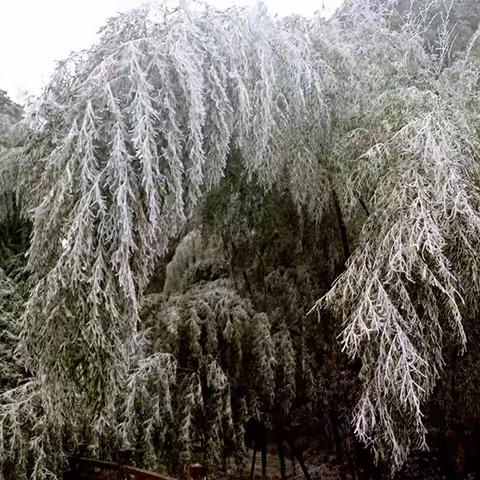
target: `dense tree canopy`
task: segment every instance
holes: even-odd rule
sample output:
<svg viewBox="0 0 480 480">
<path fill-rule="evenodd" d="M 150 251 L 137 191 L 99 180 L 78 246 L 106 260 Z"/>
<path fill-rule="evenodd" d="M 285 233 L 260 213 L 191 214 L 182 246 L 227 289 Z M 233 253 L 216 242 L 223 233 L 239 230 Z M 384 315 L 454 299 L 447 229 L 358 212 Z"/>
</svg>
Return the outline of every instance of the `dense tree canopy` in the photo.
<svg viewBox="0 0 480 480">
<path fill-rule="evenodd" d="M 480 282 L 479 271 L 480 206 L 477 28 L 479 12 L 475 2 L 438 3 L 419 9 L 419 3 L 356 1 L 349 2 L 331 19 L 271 16 L 263 6 L 220 10 L 194 2 L 181 2 L 177 9 L 157 2 L 110 19 L 97 44 L 62 61 L 42 96 L 22 111 L 0 92 L 0 470 L 5 479 L 60 479 L 68 457 L 84 442 L 97 455 L 114 457 L 122 448 L 139 447 L 141 465 L 177 472 L 197 456 L 223 479 L 229 456 L 235 457 L 240 470 L 245 447 L 244 422 L 255 417 L 271 424 L 302 420 L 313 425 L 341 423 L 345 431 L 352 430 L 380 461 L 398 471 L 413 450 L 426 448 L 431 410 L 453 408 L 435 399 L 456 365 L 459 352 L 469 350 L 464 363 L 474 372 L 479 350 L 475 337 Z M 478 389 L 471 387 L 463 395 L 474 416 Z"/>
</svg>

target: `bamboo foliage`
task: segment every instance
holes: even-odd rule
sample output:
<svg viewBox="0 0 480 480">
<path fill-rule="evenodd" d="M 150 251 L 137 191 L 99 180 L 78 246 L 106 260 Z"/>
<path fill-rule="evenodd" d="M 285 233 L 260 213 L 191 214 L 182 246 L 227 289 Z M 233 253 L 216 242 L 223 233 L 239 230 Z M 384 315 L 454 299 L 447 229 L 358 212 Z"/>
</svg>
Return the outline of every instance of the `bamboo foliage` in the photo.
<svg viewBox="0 0 480 480">
<path fill-rule="evenodd" d="M 0 222 L 18 210 L 33 223 L 26 274 L 27 301 L 23 302 L 13 268 L 0 269 L 0 325 L 7 325 L 0 337 L 0 371 L 13 369 L 3 353 L 15 345 L 15 374 L 7 382 L 0 401 L 0 472 L 10 478 L 59 479 L 67 457 L 82 440 L 90 443 L 99 455 L 113 455 L 118 448 L 142 445 L 145 465 L 169 469 L 192 460 L 202 447 L 209 465 L 218 472 L 229 449 L 243 451 L 243 421 L 250 416 L 270 422 L 277 415 L 287 419 L 303 397 L 310 412 L 321 403 L 321 380 L 315 371 L 320 353 L 312 351 L 308 331 L 318 332 L 314 317 L 304 318 L 306 301 L 324 317 L 329 310 L 341 323 L 340 345 L 351 359 L 361 359 L 359 395 L 353 422 L 356 435 L 395 470 L 402 466 L 413 448 L 426 448 L 425 408 L 445 368 L 444 350 L 454 344 L 465 350 L 469 341 L 464 324 L 478 314 L 478 243 L 480 223 L 478 180 L 478 73 L 471 49 L 450 55 L 454 39 L 448 7 L 434 36 L 424 23 L 428 13 L 408 15 L 398 23 L 388 2 L 351 1 L 332 19 L 272 18 L 264 6 L 220 10 L 195 2 L 172 8 L 158 2 L 109 19 L 96 46 L 62 61 L 40 100 L 28 106 L 22 132 L 11 128 L 13 106 L 0 96 Z M 279 219 L 290 218 L 296 245 L 279 260 L 275 218 L 267 212 L 277 206 Z M 163 271 L 162 293 L 148 297 L 164 256 L 174 244 L 173 259 Z M 239 246 L 254 253 L 243 270 L 235 265 Z M 234 404 L 230 391 L 245 382 L 249 394 Z M 12 252 L 0 250 L 0 265 L 11 265 Z"/>
<path fill-rule="evenodd" d="M 199 6 L 183 7 L 172 11 L 162 7 L 144 8 L 118 18 L 118 32 L 107 26 L 102 42 L 84 58 L 70 59 L 78 73 L 64 86 L 53 81 L 51 96 L 58 102 L 66 95 L 65 87 L 75 92 L 72 107 L 53 107 L 52 122 L 57 141 L 48 156 L 30 161 L 44 163 L 44 170 L 35 189 L 48 191 L 35 207 L 34 230 L 28 263 L 36 280 L 24 316 L 23 344 L 33 369 L 58 377 L 73 378 L 79 373 L 70 356 L 60 354 L 69 350 L 69 345 L 80 342 L 91 361 L 119 365 L 127 359 L 136 346 L 132 344 L 137 327 L 141 296 L 157 259 L 164 253 L 169 239 L 175 236 L 198 200 L 202 187 L 216 184 L 223 172 L 231 142 L 243 147 L 250 168 L 260 169 L 262 162 L 271 162 L 282 150 L 278 143 L 286 131 L 274 130 L 288 111 L 299 115 L 298 101 L 319 82 L 309 60 L 308 40 L 301 33 L 284 29 L 261 8 L 250 16 L 239 9 L 228 14 Z M 95 372 L 96 377 L 86 379 L 85 388 L 93 388 L 97 396 L 110 391 L 119 380 L 120 370 L 115 373 Z M 278 80 L 288 76 L 295 78 L 299 88 L 286 88 Z M 65 335 L 52 337 L 49 329 L 56 329 L 59 323 L 65 325 Z M 61 318 L 71 318 L 68 327 Z"/>
</svg>

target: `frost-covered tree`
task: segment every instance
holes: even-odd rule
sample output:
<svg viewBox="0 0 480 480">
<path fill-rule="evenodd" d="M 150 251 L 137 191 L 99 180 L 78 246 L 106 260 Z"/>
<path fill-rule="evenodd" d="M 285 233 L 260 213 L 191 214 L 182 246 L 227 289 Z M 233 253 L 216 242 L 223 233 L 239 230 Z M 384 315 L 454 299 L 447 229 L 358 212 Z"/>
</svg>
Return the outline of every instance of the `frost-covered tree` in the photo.
<svg viewBox="0 0 480 480">
<path fill-rule="evenodd" d="M 21 376 L 21 370 L 15 350 L 17 346 L 21 312 L 22 300 L 13 281 L 9 279 L 3 270 L 0 270 L 0 387 L 1 391 L 9 388 L 15 386 L 16 382 Z"/>
<path fill-rule="evenodd" d="M 169 239 L 176 235 L 204 189 L 217 183 L 222 174 L 231 142 L 242 148 L 250 169 L 263 170 L 285 151 L 281 144 L 289 138 L 286 117 L 303 119 L 301 103 L 317 101 L 320 109 L 319 76 L 309 59 L 311 54 L 306 36 L 271 19 L 262 8 L 251 14 L 238 9 L 226 13 L 208 8 L 184 5 L 175 11 L 159 6 L 142 8 L 112 20 L 105 28 L 99 45 L 89 52 L 69 59 L 58 71 L 46 93 L 46 124 L 40 137 L 56 138 L 44 158 L 44 148 L 34 149 L 28 161 L 42 165 L 40 177 L 32 176 L 41 202 L 35 206 L 34 231 L 28 260 L 36 284 L 28 301 L 24 327 L 24 347 L 36 370 L 78 382 L 78 363 L 73 362 L 68 346 L 74 344 L 93 362 L 118 366 L 127 361 L 133 349 L 142 294 L 157 259 L 165 252 Z M 100 397 L 112 394 L 126 365 L 115 372 L 95 370 L 87 374 L 83 386 Z M 66 336 L 52 336 L 59 323 L 65 326 Z M 296 82 L 298 89 L 283 83 L 287 77 Z M 64 319 L 73 319 L 68 328 Z"/>
<path fill-rule="evenodd" d="M 20 119 L 22 115 L 22 111 L 21 107 L 10 100 L 6 92 L 0 89 L 0 144 L 3 149 L 14 145 L 16 136 L 15 129 L 15 125 Z"/>
<path fill-rule="evenodd" d="M 22 156 L 21 147 L 25 140 L 28 129 L 21 124 L 22 116 L 22 108 L 10 100 L 4 92 L 0 90 L 0 266 L 9 274 L 19 274 L 24 263 L 24 255 L 28 245 L 28 238 L 30 231 L 30 223 L 26 214 L 22 211 L 23 199 L 25 192 L 21 172 Z"/>
<path fill-rule="evenodd" d="M 480 24 L 480 5 L 474 0 L 433 0 L 429 1 L 415 0 L 373 0 L 371 5 L 383 10 L 384 14 L 388 16 L 392 25 L 398 25 L 413 18 L 423 26 L 423 37 L 427 49 L 432 53 L 441 54 L 444 40 L 448 38 L 448 49 L 446 61 L 450 62 L 462 56 L 466 49 L 470 48 L 472 43 L 476 53 L 480 52 L 477 39 L 477 31 Z"/>
<path fill-rule="evenodd" d="M 425 16 L 406 13 L 399 22 L 377 2 L 352 1 L 332 19 L 272 18 L 264 8 L 219 10 L 194 2 L 174 8 L 156 3 L 110 19 L 95 46 L 62 62 L 27 123 L 31 131 L 10 184 L 34 223 L 28 258 L 28 299 L 14 339 L 26 380 L 1 396 L 0 425 L 6 433 L 0 441 L 0 468 L 6 476 L 15 464 L 14 478 L 58 478 L 68 456 L 79 442 L 88 442 L 98 455 L 114 456 L 117 449 L 140 445 L 143 465 L 175 469 L 201 452 L 213 470 L 222 471 L 229 450 L 242 451 L 242 422 L 248 414 L 270 422 L 302 413 L 312 419 L 322 407 L 334 411 L 326 380 L 337 361 L 332 343 L 336 332 L 325 320 L 332 313 L 341 323 L 341 345 L 351 359 L 360 359 L 359 392 L 347 374 L 342 384 L 357 401 L 353 426 L 358 436 L 381 459 L 399 469 L 413 448 L 426 446 L 425 407 L 441 377 L 447 352 L 468 345 L 467 327 L 477 315 L 479 211 L 478 182 L 478 74 L 470 49 L 453 55 L 450 16 L 440 16 L 433 49 L 425 35 Z M 229 393 L 239 384 L 247 385 L 248 395 L 235 405 Z M 322 321 L 304 315 L 315 304 Z"/>
<path fill-rule="evenodd" d="M 360 117 L 354 117 L 358 124 L 347 133 L 351 141 L 343 142 L 353 163 L 344 162 L 344 168 L 350 170 L 345 183 L 368 215 L 357 239 L 358 245 L 348 260 L 345 271 L 318 305 L 330 308 L 343 320 L 342 346 L 347 353 L 362 360 L 361 379 L 363 383 L 363 394 L 357 406 L 355 420 L 356 432 L 380 457 L 393 460 L 397 466 L 402 464 L 412 447 L 425 447 L 425 430 L 422 408 L 432 393 L 443 367 L 443 347 L 453 338 L 465 347 L 463 319 L 476 316 L 478 291 L 477 262 L 479 217 L 478 188 L 478 126 L 476 112 L 478 72 L 467 58 L 445 68 L 443 57 L 424 50 L 422 30 L 414 30 L 415 23 L 407 22 L 398 30 L 389 30 L 388 19 L 358 7 L 344 13 L 346 25 L 362 17 L 362 28 L 348 34 L 352 50 L 364 45 L 365 63 L 357 61 L 358 86 L 363 89 L 357 95 Z M 375 43 L 372 38 L 381 38 L 388 41 Z M 364 87 L 372 89 L 366 97 Z"/>
<path fill-rule="evenodd" d="M 321 115 L 320 75 L 313 63 L 306 33 L 271 18 L 262 6 L 252 12 L 243 10 L 219 11 L 201 5 L 185 6 L 173 10 L 157 4 L 116 17 L 105 27 L 99 44 L 88 52 L 73 56 L 60 66 L 45 94 L 41 114 L 45 119 L 38 134 L 27 147 L 26 168 L 31 184 L 28 208 L 33 209 L 33 232 L 29 256 L 32 287 L 23 318 L 20 347 L 28 369 L 41 379 L 39 394 L 57 405 L 57 418 L 48 417 L 55 424 L 66 420 L 72 405 L 80 400 L 83 422 L 97 424 L 100 436 L 113 427 L 115 398 L 126 382 L 138 345 L 137 334 L 142 295 L 158 258 L 165 252 L 169 239 L 176 236 L 204 190 L 216 184 L 222 176 L 231 144 L 242 150 L 247 169 L 264 173 L 265 184 L 271 183 L 271 164 L 288 153 L 284 145 L 296 131 L 286 121 L 296 119 L 299 126 L 306 121 L 302 104 L 317 105 L 314 115 Z"/>
</svg>

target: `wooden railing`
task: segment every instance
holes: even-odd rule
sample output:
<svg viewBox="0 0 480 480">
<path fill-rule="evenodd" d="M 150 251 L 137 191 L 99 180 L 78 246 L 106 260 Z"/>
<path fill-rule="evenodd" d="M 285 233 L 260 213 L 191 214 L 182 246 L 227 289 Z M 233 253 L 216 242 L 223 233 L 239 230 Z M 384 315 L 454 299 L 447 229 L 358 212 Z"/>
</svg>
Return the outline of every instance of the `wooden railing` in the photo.
<svg viewBox="0 0 480 480">
<path fill-rule="evenodd" d="M 69 480 L 176 480 L 171 477 L 161 474 L 130 466 L 88 458 L 80 457 L 72 459 Z"/>
</svg>

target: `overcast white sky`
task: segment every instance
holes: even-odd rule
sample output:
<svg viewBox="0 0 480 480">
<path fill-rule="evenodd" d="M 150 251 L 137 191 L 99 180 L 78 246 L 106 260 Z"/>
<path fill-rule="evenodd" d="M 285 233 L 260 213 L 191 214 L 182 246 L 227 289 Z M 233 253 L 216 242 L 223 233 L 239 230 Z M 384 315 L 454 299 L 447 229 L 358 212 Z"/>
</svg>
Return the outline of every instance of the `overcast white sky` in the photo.
<svg viewBox="0 0 480 480">
<path fill-rule="evenodd" d="M 0 89 L 6 90 L 13 99 L 20 100 L 25 93 L 38 94 L 47 82 L 55 66 L 55 61 L 63 59 L 72 51 L 89 47 L 95 40 L 97 32 L 107 18 L 119 11 L 123 11 L 142 4 L 146 0 L 0 0 Z M 325 16 L 331 15 L 343 0 L 265 0 L 271 11 L 281 14 L 298 13 L 309 15 L 318 10 L 323 11 Z M 228 6 L 232 4 L 249 4 L 254 0 L 208 0 L 213 4 L 220 6 Z"/>
</svg>

